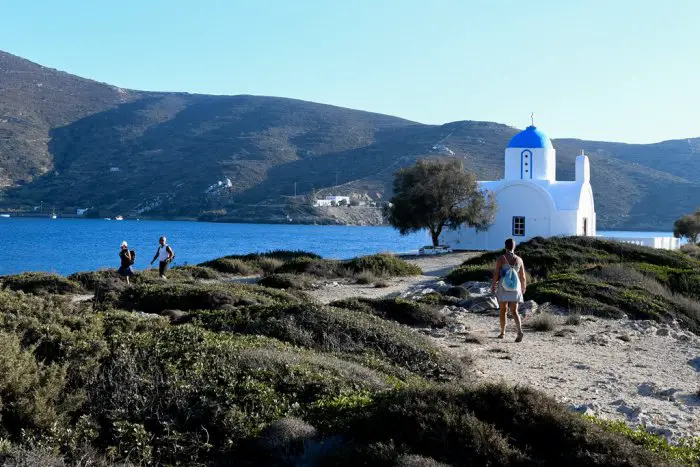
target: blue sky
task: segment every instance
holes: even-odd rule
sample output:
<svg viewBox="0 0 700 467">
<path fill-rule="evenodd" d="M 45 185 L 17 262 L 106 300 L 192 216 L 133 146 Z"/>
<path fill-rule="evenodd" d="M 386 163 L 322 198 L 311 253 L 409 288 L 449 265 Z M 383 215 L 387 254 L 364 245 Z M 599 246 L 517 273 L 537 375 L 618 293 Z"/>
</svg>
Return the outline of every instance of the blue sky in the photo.
<svg viewBox="0 0 700 467">
<path fill-rule="evenodd" d="M 700 136 L 700 2 L 692 0 L 634 0 L 582 1 L 528 0 L 475 1 L 463 0 L 244 0 L 154 1 L 0 0 L 0 49 L 60 70 L 127 88 L 222 94 L 250 94 L 283 96 L 384 113 L 426 123 L 443 123 L 456 120 L 489 120 L 522 128 L 528 125 L 530 112 L 535 112 L 535 124 L 554 138 L 570 137 L 627 142 L 649 142 Z"/>
</svg>

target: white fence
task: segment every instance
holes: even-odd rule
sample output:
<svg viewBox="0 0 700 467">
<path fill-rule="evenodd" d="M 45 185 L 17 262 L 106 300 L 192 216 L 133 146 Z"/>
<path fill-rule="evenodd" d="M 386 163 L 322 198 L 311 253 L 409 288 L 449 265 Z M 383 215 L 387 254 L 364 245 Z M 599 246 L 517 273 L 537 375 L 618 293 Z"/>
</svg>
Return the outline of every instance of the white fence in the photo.
<svg viewBox="0 0 700 467">
<path fill-rule="evenodd" d="M 676 250 L 680 248 L 680 239 L 672 237 L 646 237 L 600 236 L 600 238 L 619 242 L 651 247 L 653 248 L 671 250 Z"/>
</svg>

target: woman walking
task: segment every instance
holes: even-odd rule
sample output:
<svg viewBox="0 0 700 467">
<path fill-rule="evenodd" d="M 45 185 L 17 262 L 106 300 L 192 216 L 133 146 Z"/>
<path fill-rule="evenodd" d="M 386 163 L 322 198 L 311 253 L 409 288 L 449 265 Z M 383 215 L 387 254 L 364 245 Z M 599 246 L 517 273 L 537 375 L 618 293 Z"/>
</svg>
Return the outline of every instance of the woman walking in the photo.
<svg viewBox="0 0 700 467">
<path fill-rule="evenodd" d="M 517 332 L 517 336 L 514 342 L 522 342 L 523 336 L 521 318 L 518 312 L 518 304 L 523 302 L 523 296 L 526 290 L 527 284 L 523 259 L 514 254 L 515 246 L 515 241 L 509 238 L 505 242 L 505 252 L 497 261 L 492 280 L 492 291 L 498 299 L 500 311 L 500 333 L 498 338 L 503 339 L 505 336 L 507 321 L 507 311 L 509 310 L 512 317 L 515 322 Z"/>
<path fill-rule="evenodd" d="M 133 261 L 132 255 L 128 249 L 128 245 L 126 241 L 122 241 L 121 247 L 119 255 L 120 259 L 120 266 L 117 272 L 123 277 L 125 277 L 126 283 L 129 284 L 130 282 L 129 277 L 133 276 L 134 272 L 132 267 Z"/>
</svg>

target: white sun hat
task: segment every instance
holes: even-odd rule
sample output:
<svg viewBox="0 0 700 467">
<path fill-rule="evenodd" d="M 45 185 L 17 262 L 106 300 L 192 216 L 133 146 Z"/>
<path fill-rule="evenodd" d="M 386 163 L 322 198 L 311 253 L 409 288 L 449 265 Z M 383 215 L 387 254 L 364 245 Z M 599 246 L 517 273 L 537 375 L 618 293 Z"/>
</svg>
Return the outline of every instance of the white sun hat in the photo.
<svg viewBox="0 0 700 467">
<path fill-rule="evenodd" d="M 122 248 L 124 246 L 128 246 L 127 241 L 123 241 L 121 244 Z"/>
</svg>

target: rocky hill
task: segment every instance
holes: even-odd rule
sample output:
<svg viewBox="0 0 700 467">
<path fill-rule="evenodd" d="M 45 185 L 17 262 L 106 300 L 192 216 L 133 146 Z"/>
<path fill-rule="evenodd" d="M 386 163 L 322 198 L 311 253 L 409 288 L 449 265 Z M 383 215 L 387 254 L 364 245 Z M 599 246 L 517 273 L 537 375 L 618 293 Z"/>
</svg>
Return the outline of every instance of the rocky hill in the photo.
<svg viewBox="0 0 700 467">
<path fill-rule="evenodd" d="M 480 179 L 496 179 L 503 174 L 503 150 L 517 129 L 496 123 L 465 121 L 436 126 L 416 123 L 394 117 L 285 98 L 250 96 L 218 96 L 131 91 L 76 77 L 0 52 L 0 209 L 32 209 L 42 201 L 66 212 L 92 206 L 104 215 L 179 216 L 234 220 L 291 218 L 295 221 L 323 220 L 324 213 L 306 209 L 309 197 L 315 192 L 361 196 L 378 202 L 390 196 L 393 172 L 423 157 L 453 155 L 463 158 L 467 169 L 475 171 Z M 553 140 L 558 153 L 558 178 L 573 178 L 574 159 L 583 147 L 590 154 L 600 228 L 668 229 L 681 214 L 695 209 L 700 195 L 699 138 L 645 145 L 569 140 Z"/>
</svg>

